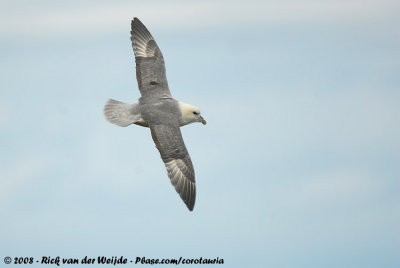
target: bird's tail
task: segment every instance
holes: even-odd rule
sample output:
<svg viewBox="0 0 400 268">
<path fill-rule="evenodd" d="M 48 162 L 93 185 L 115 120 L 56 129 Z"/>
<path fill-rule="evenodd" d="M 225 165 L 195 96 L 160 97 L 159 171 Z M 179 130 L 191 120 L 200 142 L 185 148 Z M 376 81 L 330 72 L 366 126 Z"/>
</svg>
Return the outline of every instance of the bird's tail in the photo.
<svg viewBox="0 0 400 268">
<path fill-rule="evenodd" d="M 140 121 L 141 117 L 138 107 L 138 103 L 129 104 L 117 101 L 113 99 L 109 99 L 105 105 L 103 112 L 106 119 L 111 123 L 115 124 L 119 126 L 125 127 L 136 122 Z"/>
</svg>

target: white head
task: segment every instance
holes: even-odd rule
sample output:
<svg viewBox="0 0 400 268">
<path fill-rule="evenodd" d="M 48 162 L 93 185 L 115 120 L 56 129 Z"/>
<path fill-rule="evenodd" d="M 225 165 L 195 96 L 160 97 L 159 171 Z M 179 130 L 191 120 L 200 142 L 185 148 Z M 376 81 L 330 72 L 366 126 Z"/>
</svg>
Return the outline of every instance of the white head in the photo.
<svg viewBox="0 0 400 268">
<path fill-rule="evenodd" d="M 179 102 L 180 109 L 181 111 L 180 126 L 186 125 L 195 122 L 200 122 L 205 125 L 207 123 L 206 122 L 202 116 L 200 114 L 200 110 L 196 107 L 192 105 L 181 102 Z"/>
</svg>

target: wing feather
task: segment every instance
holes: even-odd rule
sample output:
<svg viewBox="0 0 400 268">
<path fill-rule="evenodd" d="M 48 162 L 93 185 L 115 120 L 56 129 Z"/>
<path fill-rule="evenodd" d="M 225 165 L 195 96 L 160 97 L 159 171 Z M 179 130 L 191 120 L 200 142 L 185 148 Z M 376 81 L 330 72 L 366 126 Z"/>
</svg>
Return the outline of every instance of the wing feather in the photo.
<svg viewBox="0 0 400 268">
<path fill-rule="evenodd" d="M 133 19 L 131 25 L 131 36 L 132 46 L 134 51 L 136 64 L 136 73 L 139 89 L 143 97 L 157 98 L 163 96 L 171 97 L 166 76 L 165 65 L 162 53 L 152 35 L 139 19 L 135 18 Z"/>
<path fill-rule="evenodd" d="M 151 125 L 150 123 L 151 134 L 157 148 L 165 165 L 172 184 L 190 211 L 194 208 L 196 192 L 195 181 L 195 175 L 192 162 L 186 148 L 178 125 Z"/>
</svg>

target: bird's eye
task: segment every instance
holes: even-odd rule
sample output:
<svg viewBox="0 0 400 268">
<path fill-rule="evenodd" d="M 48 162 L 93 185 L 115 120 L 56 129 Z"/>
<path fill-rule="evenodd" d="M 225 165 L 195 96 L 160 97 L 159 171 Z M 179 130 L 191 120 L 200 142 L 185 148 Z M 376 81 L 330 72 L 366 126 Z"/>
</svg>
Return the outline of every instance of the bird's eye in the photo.
<svg viewBox="0 0 400 268">
<path fill-rule="evenodd" d="M 193 111 L 193 114 L 197 115 L 199 114 L 195 111 Z"/>
</svg>

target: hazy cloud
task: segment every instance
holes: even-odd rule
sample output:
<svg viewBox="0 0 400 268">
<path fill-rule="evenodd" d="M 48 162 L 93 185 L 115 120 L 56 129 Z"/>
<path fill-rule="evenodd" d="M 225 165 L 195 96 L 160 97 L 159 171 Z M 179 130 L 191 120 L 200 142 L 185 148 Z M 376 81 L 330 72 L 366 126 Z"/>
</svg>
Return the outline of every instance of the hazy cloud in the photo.
<svg viewBox="0 0 400 268">
<path fill-rule="evenodd" d="M 336 23 L 345 24 L 351 22 L 362 23 L 394 19 L 400 9 L 398 3 L 392 0 L 378 1 L 371 0 L 367 1 L 354 0 L 350 1 L 289 1 L 208 1 L 194 2 L 190 1 L 146 2 L 110 1 L 90 2 L 86 1 L 78 2 L 48 3 L 48 5 L 32 5 L 33 2 L 25 1 L 25 5 L 21 5 L 21 1 L 9 1 L 0 13 L 0 35 L 5 36 L 21 37 L 26 36 L 57 36 L 105 34 L 118 31 L 126 30 L 127 21 L 136 16 L 151 22 L 153 28 L 165 28 L 172 29 L 221 27 L 229 25 L 237 27 L 241 25 L 264 24 L 313 23 Z"/>
</svg>

